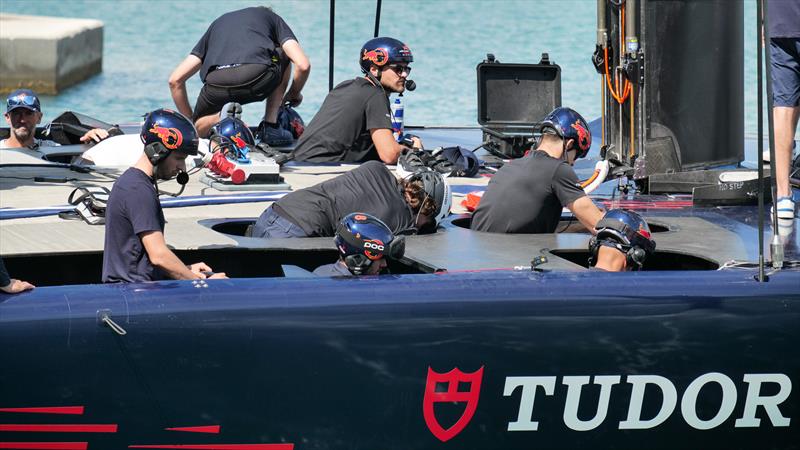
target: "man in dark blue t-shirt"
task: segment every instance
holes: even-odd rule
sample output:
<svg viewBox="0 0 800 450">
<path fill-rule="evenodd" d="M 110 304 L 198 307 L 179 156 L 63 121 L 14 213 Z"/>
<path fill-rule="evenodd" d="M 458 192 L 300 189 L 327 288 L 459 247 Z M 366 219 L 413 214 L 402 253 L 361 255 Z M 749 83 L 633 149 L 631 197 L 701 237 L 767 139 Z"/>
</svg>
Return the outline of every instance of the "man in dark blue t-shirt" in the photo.
<svg viewBox="0 0 800 450">
<path fill-rule="evenodd" d="M 105 239 L 102 276 L 102 282 L 135 282 L 152 281 L 166 278 L 179 279 L 191 279 L 206 278 L 212 269 L 202 262 L 186 267 L 166 245 L 164 234 L 165 219 L 158 197 L 156 180 L 172 178 L 185 169 L 185 160 L 188 155 L 197 154 L 197 134 L 191 122 L 180 114 L 169 110 L 159 109 L 148 114 L 142 127 L 141 135 L 145 148 L 137 163 L 122 174 L 113 187 L 106 210 Z M 210 278 L 226 278 L 224 273 L 210 275 Z"/>
<path fill-rule="evenodd" d="M 292 133 L 277 126 L 277 118 L 279 107 L 286 102 L 295 107 L 302 102 L 302 89 L 310 73 L 310 63 L 292 31 L 282 18 L 267 7 L 252 7 L 223 14 L 214 21 L 186 58 L 173 71 L 168 80 L 173 99 L 178 110 L 194 121 L 200 136 L 205 137 L 218 120 L 222 108 L 228 101 L 244 104 L 267 99 L 263 124 L 259 128 L 262 140 L 271 145 L 286 145 L 292 142 Z M 193 111 L 189 103 L 185 81 L 199 71 L 203 85 Z M 294 65 L 291 88 L 287 89 L 292 72 L 290 62 Z"/>
<path fill-rule="evenodd" d="M 379 275 L 387 266 L 387 258 L 396 260 L 402 258 L 405 250 L 404 236 L 395 236 L 386 224 L 374 216 L 364 213 L 357 212 L 346 215 L 337 227 L 334 241 L 341 257 L 334 263 L 321 266 L 313 271 L 314 275 L 330 277 L 372 275 Z"/>
</svg>

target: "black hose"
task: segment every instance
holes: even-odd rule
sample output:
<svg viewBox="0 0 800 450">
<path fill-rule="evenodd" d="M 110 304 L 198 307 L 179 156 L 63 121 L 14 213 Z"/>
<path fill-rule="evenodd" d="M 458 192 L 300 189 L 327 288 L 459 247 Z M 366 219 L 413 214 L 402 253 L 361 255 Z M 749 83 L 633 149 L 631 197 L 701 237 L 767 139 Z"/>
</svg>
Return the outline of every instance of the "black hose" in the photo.
<svg viewBox="0 0 800 450">
<path fill-rule="evenodd" d="M 763 32 L 762 25 L 762 4 L 761 0 L 756 0 L 757 6 L 757 58 L 757 83 L 758 147 L 758 177 L 759 181 L 758 198 L 758 248 L 759 252 L 758 261 L 758 275 L 757 279 L 760 283 L 765 281 L 764 264 L 764 184 L 763 149 L 763 97 L 762 88 L 763 74 L 762 65 L 763 53 L 765 49 L 762 45 Z"/>
<path fill-rule="evenodd" d="M 330 9 L 329 26 L 329 91 L 333 90 L 334 68 L 334 39 L 335 17 L 335 0 L 330 0 L 330 4 L 329 11 Z"/>
<path fill-rule="evenodd" d="M 379 35 L 380 21 L 381 15 L 381 8 L 382 0 L 377 0 L 376 9 L 375 21 L 374 36 L 376 39 Z"/>
</svg>

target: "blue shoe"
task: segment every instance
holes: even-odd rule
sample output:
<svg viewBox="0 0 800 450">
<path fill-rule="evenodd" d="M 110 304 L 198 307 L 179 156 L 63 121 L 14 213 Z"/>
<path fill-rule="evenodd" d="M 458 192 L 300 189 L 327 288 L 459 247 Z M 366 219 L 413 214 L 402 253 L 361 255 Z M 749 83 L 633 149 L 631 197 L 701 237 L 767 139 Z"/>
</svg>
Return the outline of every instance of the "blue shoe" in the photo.
<svg viewBox="0 0 800 450">
<path fill-rule="evenodd" d="M 283 147 L 291 145 L 294 140 L 292 133 L 288 130 L 267 125 L 263 120 L 259 125 L 256 135 L 257 139 L 271 147 Z"/>
</svg>

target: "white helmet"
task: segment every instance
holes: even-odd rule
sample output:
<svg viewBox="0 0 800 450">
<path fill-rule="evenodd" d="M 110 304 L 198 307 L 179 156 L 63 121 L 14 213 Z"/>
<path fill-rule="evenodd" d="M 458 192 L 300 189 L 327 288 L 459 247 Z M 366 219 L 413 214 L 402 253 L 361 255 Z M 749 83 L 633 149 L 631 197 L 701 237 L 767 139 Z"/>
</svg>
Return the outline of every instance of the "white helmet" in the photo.
<svg viewBox="0 0 800 450">
<path fill-rule="evenodd" d="M 449 215 L 452 204 L 452 192 L 450 187 L 444 176 L 435 170 L 429 169 L 424 169 L 416 172 L 408 177 L 408 181 L 420 180 L 423 185 L 423 189 L 427 195 L 434 201 L 436 208 L 434 215 L 434 220 L 437 225 Z"/>
</svg>

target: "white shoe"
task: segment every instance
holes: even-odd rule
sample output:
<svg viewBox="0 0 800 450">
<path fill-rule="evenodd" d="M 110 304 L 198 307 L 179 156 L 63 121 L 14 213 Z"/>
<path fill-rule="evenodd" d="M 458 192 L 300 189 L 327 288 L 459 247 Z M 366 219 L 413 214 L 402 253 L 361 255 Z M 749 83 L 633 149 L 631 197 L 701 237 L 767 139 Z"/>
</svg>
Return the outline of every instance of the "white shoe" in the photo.
<svg viewBox="0 0 800 450">
<path fill-rule="evenodd" d="M 778 200 L 776 207 L 777 207 L 777 215 L 779 220 L 793 220 L 795 216 L 795 203 L 791 197 L 780 197 Z"/>
</svg>

